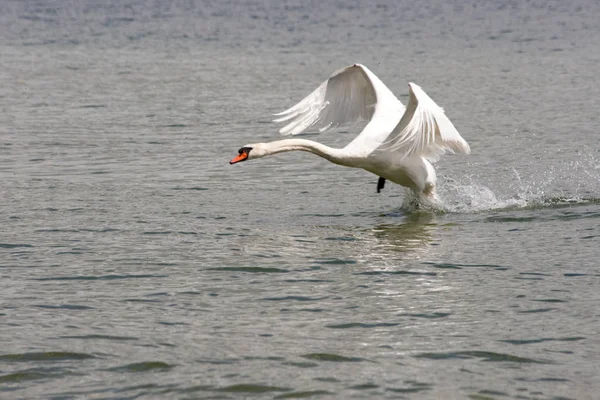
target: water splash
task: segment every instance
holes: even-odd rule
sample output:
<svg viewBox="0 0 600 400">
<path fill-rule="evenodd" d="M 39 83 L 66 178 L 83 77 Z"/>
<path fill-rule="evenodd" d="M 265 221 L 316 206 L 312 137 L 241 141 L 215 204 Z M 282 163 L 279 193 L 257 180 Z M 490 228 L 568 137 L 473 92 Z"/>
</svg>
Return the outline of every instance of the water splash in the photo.
<svg viewBox="0 0 600 400">
<path fill-rule="evenodd" d="M 496 194 L 492 189 L 485 185 L 475 182 L 471 177 L 469 182 L 463 183 L 448 179 L 440 186 L 439 193 L 440 201 L 439 210 L 445 212 L 477 212 L 501 209 L 526 207 L 530 201 L 539 201 L 541 195 L 533 193 L 529 196 L 522 192 L 511 197 L 503 198 Z"/>
<path fill-rule="evenodd" d="M 462 177 L 458 180 L 450 178 L 439 178 L 438 187 L 439 204 L 426 206 L 435 211 L 446 212 L 469 213 L 496 210 L 551 208 L 588 204 L 600 204 L 600 164 L 592 154 L 588 152 L 579 154 L 576 159 L 548 166 L 543 171 L 527 169 L 520 171 L 513 167 L 509 169 L 505 177 L 496 181 L 492 184 L 487 183 L 485 179 L 472 175 Z M 407 210 L 411 210 L 411 200 L 405 200 L 405 206 Z"/>
</svg>

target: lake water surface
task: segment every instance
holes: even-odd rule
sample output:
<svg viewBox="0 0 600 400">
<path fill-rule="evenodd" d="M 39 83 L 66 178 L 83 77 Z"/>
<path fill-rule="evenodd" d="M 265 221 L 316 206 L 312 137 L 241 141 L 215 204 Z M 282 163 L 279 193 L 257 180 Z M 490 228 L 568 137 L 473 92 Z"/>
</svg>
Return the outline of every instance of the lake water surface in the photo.
<svg viewBox="0 0 600 400">
<path fill-rule="evenodd" d="M 545 2 L 382 1 L 292 2 L 248 1 L 242 2 L 30 1 L 0 3 L 0 387 L 2 399 L 390 398 L 409 399 L 595 399 L 600 388 L 600 131 L 600 24 L 600 5 L 595 1 Z M 443 207 L 437 212 L 402 210 L 403 189 L 390 183 L 377 195 L 377 177 L 360 170 L 340 168 L 312 155 L 291 153 L 231 166 L 227 163 L 243 144 L 279 139 L 271 114 L 295 104 L 335 70 L 353 62 L 365 63 L 406 103 L 408 81 L 415 81 L 442 107 L 471 146 L 472 155 L 446 156 L 436 165 Z M 308 138 L 341 148 L 356 136 L 359 125 Z"/>
</svg>

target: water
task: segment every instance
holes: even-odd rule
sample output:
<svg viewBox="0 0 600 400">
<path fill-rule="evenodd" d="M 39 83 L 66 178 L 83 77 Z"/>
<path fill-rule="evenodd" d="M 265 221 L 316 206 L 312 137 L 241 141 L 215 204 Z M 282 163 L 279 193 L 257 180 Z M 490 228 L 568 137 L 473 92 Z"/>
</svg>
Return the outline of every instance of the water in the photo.
<svg viewBox="0 0 600 400">
<path fill-rule="evenodd" d="M 25 1 L 0 4 L 0 207 L 0 387 L 2 399 L 141 398 L 220 398 L 595 399 L 600 358 L 599 321 L 600 158 L 598 128 L 600 8 L 596 2 L 551 3 L 378 2 L 324 2 L 308 5 L 290 2 L 175 2 L 171 4 L 102 1 L 68 2 Z M 229 167 L 228 162 L 244 144 L 279 139 L 269 115 L 294 104 L 336 69 L 354 62 L 364 62 L 405 102 L 408 81 L 415 81 L 442 106 L 473 149 L 470 156 L 446 156 L 437 166 L 443 207 L 437 213 L 402 209 L 403 189 L 389 184 L 377 195 L 375 175 L 332 165 L 312 155 L 289 153 Z M 336 147 L 348 143 L 361 127 L 308 137 Z"/>
</svg>

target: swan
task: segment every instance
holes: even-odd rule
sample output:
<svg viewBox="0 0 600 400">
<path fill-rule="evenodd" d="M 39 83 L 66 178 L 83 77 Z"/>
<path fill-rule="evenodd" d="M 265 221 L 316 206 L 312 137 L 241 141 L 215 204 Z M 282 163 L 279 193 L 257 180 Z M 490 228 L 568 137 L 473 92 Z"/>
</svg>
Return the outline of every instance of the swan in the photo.
<svg viewBox="0 0 600 400">
<path fill-rule="evenodd" d="M 354 64 L 335 72 L 309 95 L 291 108 L 274 115 L 276 123 L 286 122 L 279 132 L 283 135 L 297 135 L 314 126 L 320 127 L 320 133 L 332 127 L 363 120 L 369 121 L 360 134 L 342 149 L 332 148 L 311 140 L 301 139 L 287 139 L 264 143 L 248 144 L 240 148 L 236 157 L 231 160 L 230 165 L 288 151 L 303 151 L 315 154 L 341 166 L 361 168 L 378 176 L 377 193 L 383 188 L 386 180 L 411 189 L 418 201 L 425 200 L 435 204 L 438 199 L 436 193 L 436 175 L 433 165 L 444 152 L 470 154 L 470 148 L 440 107 L 415 83 L 408 83 L 409 99 L 406 108 L 372 71 L 362 64 Z"/>
</svg>

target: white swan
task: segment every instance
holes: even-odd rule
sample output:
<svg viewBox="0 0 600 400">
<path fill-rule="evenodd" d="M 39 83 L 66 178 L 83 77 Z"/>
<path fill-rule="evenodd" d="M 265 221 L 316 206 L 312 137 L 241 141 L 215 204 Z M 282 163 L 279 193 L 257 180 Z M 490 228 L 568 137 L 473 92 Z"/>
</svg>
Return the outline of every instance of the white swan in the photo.
<svg viewBox="0 0 600 400">
<path fill-rule="evenodd" d="M 370 120 L 362 132 L 343 149 L 335 149 L 313 141 L 301 139 L 289 139 L 265 143 L 249 144 L 242 147 L 230 164 L 278 153 L 297 150 L 310 152 L 342 166 L 361 168 L 379 176 L 377 191 L 383 188 L 386 179 L 395 183 L 412 189 L 417 198 L 435 202 L 437 198 L 435 193 L 436 175 L 432 165 L 444 152 L 469 154 L 470 148 L 438 105 L 417 84 L 409 83 L 409 102 L 406 108 L 380 80 L 365 65 L 355 64 L 335 72 L 313 92 L 293 107 L 274 116 L 280 117 L 273 122 L 287 122 L 279 132 L 283 135 L 297 135 L 314 126 L 319 126 L 322 131 L 341 124 L 355 122 L 360 119 Z"/>
</svg>

